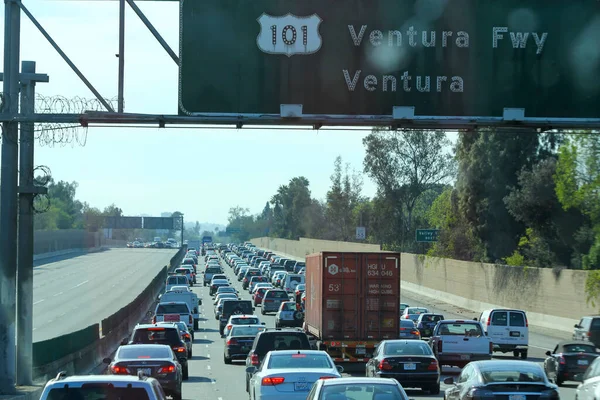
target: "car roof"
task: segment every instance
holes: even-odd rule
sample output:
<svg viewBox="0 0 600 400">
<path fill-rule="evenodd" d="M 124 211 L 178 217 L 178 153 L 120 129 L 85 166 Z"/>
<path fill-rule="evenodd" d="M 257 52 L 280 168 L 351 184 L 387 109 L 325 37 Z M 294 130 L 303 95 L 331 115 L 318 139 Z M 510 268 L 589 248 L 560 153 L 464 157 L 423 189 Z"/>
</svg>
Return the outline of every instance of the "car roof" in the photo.
<svg viewBox="0 0 600 400">
<path fill-rule="evenodd" d="M 500 372 L 504 370 L 518 370 L 521 368 L 525 368 L 543 370 L 542 366 L 536 363 L 536 362 L 520 360 L 484 360 L 482 361 L 475 361 L 470 363 L 480 369 L 488 369 Z"/>
<path fill-rule="evenodd" d="M 348 384 L 375 384 L 384 385 L 397 386 L 397 382 L 395 380 L 387 378 L 365 377 L 341 377 L 343 378 L 329 379 L 323 381 L 323 386 L 345 385 Z"/>
<path fill-rule="evenodd" d="M 592 342 L 577 340 L 564 340 L 566 341 L 562 341 L 557 344 L 560 348 L 561 347 L 568 345 L 585 345 L 595 347 L 595 346 Z"/>
<path fill-rule="evenodd" d="M 178 329 L 177 325 L 176 325 L 172 323 L 168 324 L 169 323 L 165 324 L 140 324 L 136 325 L 134 329 L 138 330 L 139 329 L 146 329 L 156 327 L 160 327 L 172 329 Z"/>
<path fill-rule="evenodd" d="M 327 353 L 323 351 L 319 350 L 310 350 L 306 349 L 308 350 L 273 350 L 268 353 L 273 353 L 279 356 L 280 355 L 294 355 L 298 354 L 315 355 L 327 355 Z"/>
</svg>

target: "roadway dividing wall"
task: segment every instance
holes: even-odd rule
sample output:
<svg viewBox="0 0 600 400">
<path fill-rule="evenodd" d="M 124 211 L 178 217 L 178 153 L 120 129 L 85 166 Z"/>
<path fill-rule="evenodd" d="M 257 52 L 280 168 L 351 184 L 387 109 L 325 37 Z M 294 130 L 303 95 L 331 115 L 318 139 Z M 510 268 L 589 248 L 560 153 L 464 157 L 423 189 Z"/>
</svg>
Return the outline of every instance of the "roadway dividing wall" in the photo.
<svg viewBox="0 0 600 400">
<path fill-rule="evenodd" d="M 179 265 L 185 254 L 187 248 L 183 246 L 171 259 L 169 265 L 165 265 L 148 286 L 130 303 L 112 315 L 101 321 L 101 323 L 92 325 L 84 329 L 47 340 L 33 343 L 33 375 L 36 380 L 47 380 L 55 376 L 60 371 L 65 371 L 70 375 L 87 373 L 102 363 L 103 358 L 113 353 L 120 344 L 123 339 L 127 338 L 136 324 L 145 316 L 149 309 L 163 289 L 169 271 Z"/>
<path fill-rule="evenodd" d="M 401 253 L 401 291 L 408 291 L 415 297 L 424 296 L 443 300 L 454 305 L 479 312 L 489 308 L 514 308 L 527 310 L 529 323 L 542 327 L 572 333 L 573 326 L 581 316 L 597 314 L 597 310 L 586 302 L 585 283 L 588 272 L 582 270 L 530 268 L 460 261 L 451 259 L 442 259 L 407 253 Z M 308 254 L 321 251 L 379 251 L 379 246 L 356 243 L 324 241 L 302 238 L 298 241 L 260 237 L 250 241 L 257 246 L 298 258 L 303 258 Z"/>
</svg>

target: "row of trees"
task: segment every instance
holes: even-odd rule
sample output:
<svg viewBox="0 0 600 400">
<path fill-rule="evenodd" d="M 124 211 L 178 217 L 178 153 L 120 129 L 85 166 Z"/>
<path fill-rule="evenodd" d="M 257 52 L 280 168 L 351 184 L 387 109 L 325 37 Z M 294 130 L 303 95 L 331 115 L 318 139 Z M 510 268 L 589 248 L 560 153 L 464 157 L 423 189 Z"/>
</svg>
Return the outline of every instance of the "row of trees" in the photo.
<svg viewBox="0 0 600 400">
<path fill-rule="evenodd" d="M 330 188 L 324 199 L 313 198 L 306 177 L 295 177 L 277 190 L 266 203 L 262 213 L 252 215 L 247 208 L 238 206 L 230 209 L 229 226 L 235 240 L 241 241 L 264 235 L 292 239 L 300 237 L 350 241 L 354 240 L 356 226 L 366 226 L 367 242 L 381 244 L 384 249 L 411 252 L 427 251 L 432 255 L 463 260 L 541 267 L 561 267 L 581 269 L 600 269 L 600 137 L 592 132 L 549 133 L 541 134 L 530 131 L 483 129 L 459 132 L 457 141 L 453 148 L 445 133 L 440 131 L 393 131 L 376 129 L 363 140 L 366 152 L 362 172 L 377 184 L 377 194 L 371 199 L 362 194 L 363 175 L 344 164 L 340 156 L 334 162 Z M 440 228 L 439 242 L 427 247 L 415 242 L 415 229 Z"/>
</svg>

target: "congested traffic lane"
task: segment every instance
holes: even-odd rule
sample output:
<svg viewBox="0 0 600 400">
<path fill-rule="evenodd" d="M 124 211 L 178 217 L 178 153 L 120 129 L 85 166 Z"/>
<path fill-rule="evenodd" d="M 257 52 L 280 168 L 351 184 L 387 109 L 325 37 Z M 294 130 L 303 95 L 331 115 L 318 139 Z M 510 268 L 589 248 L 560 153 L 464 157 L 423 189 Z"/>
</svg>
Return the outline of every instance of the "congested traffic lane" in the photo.
<svg viewBox="0 0 600 400">
<path fill-rule="evenodd" d="M 143 291 L 156 275 L 160 269 L 169 263 L 171 257 L 177 252 L 173 249 L 113 249 L 102 252 L 94 253 L 50 263 L 34 268 L 33 283 L 33 342 L 41 341 L 78 330 L 99 322 L 135 299 L 137 295 Z"/>
<path fill-rule="evenodd" d="M 200 327 L 194 342 L 194 355 L 189 363 L 190 379 L 183 382 L 183 395 L 184 399 L 229 400 L 244 399 L 248 397 L 245 388 L 245 363 L 241 361 L 235 361 L 229 365 L 224 364 L 223 360 L 224 340 L 220 336 L 218 329 L 218 322 L 214 316 L 212 301 L 207 289 L 199 284 L 192 289 L 203 299 Z M 226 263 L 221 262 L 223 269 L 230 279 L 232 284 L 240 293 L 242 299 L 250 301 L 251 297 L 233 275 L 233 270 Z M 406 390 L 410 398 L 442 398 L 444 391 L 449 386 L 442 383 L 440 395 L 430 395 L 418 390 Z M 562 400 L 574 400 L 576 385 L 567 384 L 560 389 Z M 268 328 L 275 328 L 275 314 L 269 314 L 264 316 L 260 314 L 260 307 L 256 307 L 255 313 Z M 461 369 L 444 367 L 441 379 L 451 376 L 456 377 Z M 360 369 L 354 372 L 345 372 L 343 376 L 364 376 L 364 370 Z M 533 361 L 542 362 L 543 358 L 535 350 L 529 358 Z M 454 315 L 447 313 L 443 314 L 450 318 L 464 318 L 464 315 Z M 512 355 L 503 356 L 501 354 L 493 358 L 505 359 L 512 359 Z M 407 298 L 409 304 L 419 306 L 417 300 Z M 204 263 L 201 259 L 198 271 L 202 271 Z M 439 311 L 430 306 L 434 311 Z"/>
</svg>

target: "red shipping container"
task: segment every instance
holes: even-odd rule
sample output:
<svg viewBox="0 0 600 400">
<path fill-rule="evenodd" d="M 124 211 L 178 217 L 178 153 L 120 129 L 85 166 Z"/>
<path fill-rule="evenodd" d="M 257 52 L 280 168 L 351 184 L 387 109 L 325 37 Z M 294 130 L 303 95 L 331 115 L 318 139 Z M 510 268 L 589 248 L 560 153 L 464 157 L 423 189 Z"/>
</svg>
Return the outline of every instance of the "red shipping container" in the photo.
<svg viewBox="0 0 600 400">
<path fill-rule="evenodd" d="M 400 282 L 400 253 L 392 253 L 322 252 L 306 256 L 306 305 L 305 322 L 307 330 L 321 340 L 358 340 L 362 341 L 373 340 L 398 339 L 399 327 Z"/>
</svg>

